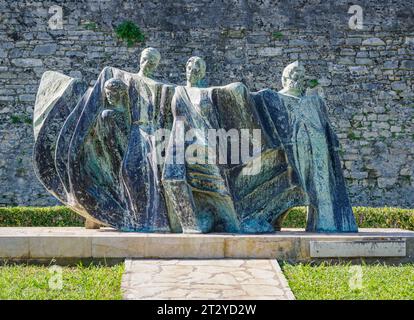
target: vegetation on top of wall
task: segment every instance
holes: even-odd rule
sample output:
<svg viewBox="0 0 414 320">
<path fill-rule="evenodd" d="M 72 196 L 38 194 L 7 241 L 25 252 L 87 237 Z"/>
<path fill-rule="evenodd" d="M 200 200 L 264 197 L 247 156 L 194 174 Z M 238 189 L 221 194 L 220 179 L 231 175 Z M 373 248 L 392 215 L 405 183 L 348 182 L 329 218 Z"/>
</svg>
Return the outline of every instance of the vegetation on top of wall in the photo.
<svg viewBox="0 0 414 320">
<path fill-rule="evenodd" d="M 273 32 L 272 35 L 272 39 L 275 40 L 279 40 L 283 39 L 284 36 L 283 33 L 279 32 Z"/>
<path fill-rule="evenodd" d="M 60 227 L 69 226 L 84 226 L 84 218 L 83 218 L 68 208 L 60 206 L 54 207 L 0 207 L 0 227 L 25 226 L 31 227 L 34 226 Z M 414 209 L 406 209 L 386 207 L 382 208 L 358 207 L 353 207 L 354 213 L 359 228 L 397 228 L 409 230 L 414 230 Z M 304 228 L 306 225 L 306 208 L 302 207 L 298 207 L 290 210 L 289 214 L 285 218 L 282 225 L 283 228 Z"/>
<path fill-rule="evenodd" d="M 73 211 L 66 207 L 60 206 L 56 206 L 54 207 L 0 207 L 0 227 L 8 227 L 12 226 L 17 227 L 34 227 L 41 226 L 54 227 L 77 226 L 84 226 L 84 218 L 77 214 Z"/>
<path fill-rule="evenodd" d="M 97 23 L 93 21 L 84 21 L 82 24 L 83 28 L 87 29 L 85 30 L 98 31 L 99 28 L 98 27 Z"/>
<path fill-rule="evenodd" d="M 10 118 L 11 123 L 14 124 L 21 124 L 23 123 L 28 124 L 32 124 L 32 118 L 28 117 L 29 116 L 17 115 L 11 115 Z"/>
<path fill-rule="evenodd" d="M 135 23 L 131 21 L 123 21 L 115 30 L 116 35 L 119 39 L 125 41 L 129 47 L 130 47 L 137 44 L 137 43 L 144 42 L 145 38 L 145 35 Z"/>
<path fill-rule="evenodd" d="M 353 207 L 353 209 L 357 224 L 361 228 L 397 228 L 409 230 L 414 230 L 414 209 L 407 209 L 387 207 L 378 208 L 366 207 Z M 290 210 L 289 214 L 286 217 L 283 222 L 282 227 L 289 228 L 304 228 L 306 224 L 306 209 L 303 207 L 298 207 Z"/>
<path fill-rule="evenodd" d="M 353 140 L 361 140 L 361 137 L 356 134 L 354 133 L 356 132 L 350 131 L 349 130 L 348 136 L 347 134 L 348 139 Z"/>
<path fill-rule="evenodd" d="M 319 85 L 319 81 L 316 79 L 311 79 L 308 81 L 308 85 L 310 88 L 314 88 Z"/>
</svg>

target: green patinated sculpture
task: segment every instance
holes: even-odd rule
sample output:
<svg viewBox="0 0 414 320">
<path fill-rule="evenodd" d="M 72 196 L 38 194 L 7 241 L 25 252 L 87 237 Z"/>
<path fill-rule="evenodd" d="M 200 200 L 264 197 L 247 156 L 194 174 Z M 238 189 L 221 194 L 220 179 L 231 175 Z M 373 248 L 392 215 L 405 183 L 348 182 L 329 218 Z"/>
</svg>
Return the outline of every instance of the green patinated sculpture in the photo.
<svg viewBox="0 0 414 320">
<path fill-rule="evenodd" d="M 186 64 L 187 86 L 177 86 L 156 81 L 153 76 L 162 56 L 155 48 L 146 48 L 141 55 L 139 73 L 130 73 L 114 68 L 104 68 L 93 88 L 88 89 L 80 82 L 55 72 L 46 73 L 42 79 L 35 108 L 35 166 L 37 174 L 48 190 L 63 202 L 90 220 L 125 231 L 202 233 L 213 232 L 246 233 L 265 233 L 279 230 L 283 218 L 293 206 L 305 205 L 309 206 L 307 230 L 321 232 L 352 232 L 357 230 L 349 201 L 338 155 L 339 144 L 330 124 L 324 103 L 320 97 L 304 95 L 304 67 L 298 61 L 290 65 L 283 72 L 282 80 L 284 89 L 278 93 L 269 89 L 251 93 L 243 83 L 234 83 L 224 86 L 204 87 L 206 68 L 204 60 L 199 57 L 191 57 Z"/>
<path fill-rule="evenodd" d="M 123 180 L 121 172 L 122 162 L 125 156 L 128 144 L 128 139 L 131 127 L 131 120 L 129 106 L 128 86 L 121 80 L 113 78 L 108 80 L 104 83 L 104 92 L 106 99 L 105 109 L 99 114 L 96 120 L 95 125 L 89 132 L 81 151 L 84 158 L 84 165 L 81 172 L 82 176 L 88 177 L 88 183 L 85 187 L 89 194 L 102 194 L 101 198 L 107 201 L 116 202 L 120 204 L 125 201 L 123 184 Z M 123 205 L 123 209 L 127 208 Z"/>
<path fill-rule="evenodd" d="M 319 96 L 305 96 L 305 68 L 297 61 L 285 67 L 282 77 L 283 89 L 279 93 L 289 113 L 289 127 L 291 131 L 290 141 L 285 144 L 285 148 L 289 148 L 290 162 L 295 169 L 300 179 L 300 183 L 309 198 L 307 230 L 312 231 L 336 231 L 339 227 L 341 231 L 358 231 L 348 198 L 338 155 L 339 143 L 330 123 L 324 102 Z"/>
<path fill-rule="evenodd" d="M 206 129 L 217 128 L 218 124 L 210 96 L 211 89 L 200 88 L 200 84 L 205 77 L 206 67 L 205 63 L 200 57 L 191 57 L 186 64 L 187 86 L 183 87 L 177 87 L 172 102 L 172 110 L 174 118 L 173 132 L 177 131 L 177 126 L 182 126 L 186 133 L 195 128 L 200 132 L 194 132 L 194 138 L 184 143 L 184 148 L 185 161 L 178 165 L 176 159 L 167 159 L 163 174 L 163 183 L 166 193 L 166 199 L 169 210 L 170 220 L 179 222 L 175 228 L 177 231 L 192 232 L 239 232 L 240 228 L 231 195 L 217 165 L 208 163 L 208 155 L 213 152 L 206 141 Z M 172 157 L 177 155 L 173 150 L 176 146 L 176 135 L 171 135 L 167 153 Z"/>
</svg>

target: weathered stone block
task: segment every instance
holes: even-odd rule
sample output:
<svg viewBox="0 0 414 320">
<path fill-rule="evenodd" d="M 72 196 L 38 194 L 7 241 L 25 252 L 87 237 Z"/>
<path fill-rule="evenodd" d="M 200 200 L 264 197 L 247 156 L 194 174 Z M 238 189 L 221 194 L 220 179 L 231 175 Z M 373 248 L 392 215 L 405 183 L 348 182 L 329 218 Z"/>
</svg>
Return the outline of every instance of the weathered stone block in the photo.
<svg viewBox="0 0 414 320">
<path fill-rule="evenodd" d="M 52 44 L 38 45 L 34 48 L 33 53 L 35 55 L 51 55 L 55 53 L 57 49 L 57 44 L 55 43 L 50 43 Z"/>
<path fill-rule="evenodd" d="M 269 57 L 280 56 L 282 53 L 282 48 L 280 47 L 267 47 L 259 50 L 258 54 L 260 55 L 258 56 Z"/>
<path fill-rule="evenodd" d="M 392 90 L 405 90 L 407 87 L 405 82 L 392 82 L 391 85 Z"/>
<path fill-rule="evenodd" d="M 414 37 L 406 37 L 405 40 L 405 45 L 413 46 L 414 44 Z"/>
<path fill-rule="evenodd" d="M 365 46 L 385 46 L 385 42 L 382 40 L 378 38 L 370 38 L 363 41 L 362 40 L 362 45 Z"/>
<path fill-rule="evenodd" d="M 381 188 L 386 188 L 392 186 L 396 183 L 396 178 L 389 178 L 383 177 L 385 178 L 378 178 L 378 187 Z"/>
<path fill-rule="evenodd" d="M 389 60 L 384 63 L 384 69 L 397 69 L 399 65 L 399 61 L 397 60 Z"/>
<path fill-rule="evenodd" d="M 367 58 L 356 58 L 355 60 L 355 64 L 362 65 L 372 65 L 373 63 L 373 61 L 371 59 Z"/>
<path fill-rule="evenodd" d="M 42 60 L 38 59 L 30 58 L 21 58 L 17 59 L 12 59 L 11 63 L 18 67 L 39 67 L 43 66 L 43 64 Z"/>
<path fill-rule="evenodd" d="M 405 60 L 401 61 L 401 67 L 399 68 L 409 70 L 414 70 L 414 60 Z"/>
</svg>

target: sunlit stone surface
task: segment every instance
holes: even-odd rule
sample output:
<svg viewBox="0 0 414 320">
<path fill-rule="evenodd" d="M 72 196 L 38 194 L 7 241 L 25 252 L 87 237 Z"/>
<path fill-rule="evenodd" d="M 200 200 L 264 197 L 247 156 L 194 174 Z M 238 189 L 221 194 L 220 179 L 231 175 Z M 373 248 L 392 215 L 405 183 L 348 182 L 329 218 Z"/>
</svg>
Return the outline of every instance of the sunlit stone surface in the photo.
<svg viewBox="0 0 414 320">
<path fill-rule="evenodd" d="M 277 261 L 268 259 L 256 260 L 215 259 L 207 260 L 126 260 L 125 271 L 122 281 L 122 289 L 125 300 L 150 300 L 155 299 L 170 300 L 183 299 L 181 300 L 206 299 L 245 300 L 293 300 L 294 297 L 280 268 Z"/>
</svg>

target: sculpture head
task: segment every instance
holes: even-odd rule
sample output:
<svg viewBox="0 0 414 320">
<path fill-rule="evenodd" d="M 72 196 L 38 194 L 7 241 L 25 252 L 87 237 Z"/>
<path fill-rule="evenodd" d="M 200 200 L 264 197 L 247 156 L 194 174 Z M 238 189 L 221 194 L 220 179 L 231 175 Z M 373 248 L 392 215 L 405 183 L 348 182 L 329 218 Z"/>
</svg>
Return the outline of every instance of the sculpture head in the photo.
<svg viewBox="0 0 414 320">
<path fill-rule="evenodd" d="M 114 107 L 124 107 L 127 105 L 128 95 L 128 87 L 123 81 L 119 79 L 112 78 L 108 80 L 107 80 L 104 85 L 104 90 L 106 98 L 109 104 Z"/>
<path fill-rule="evenodd" d="M 282 75 L 282 79 L 283 91 L 287 92 L 288 90 L 292 94 L 299 96 L 304 94 L 305 88 L 305 69 L 300 61 L 295 61 L 284 68 Z"/>
<path fill-rule="evenodd" d="M 196 56 L 192 56 L 187 62 L 186 66 L 186 70 L 187 86 L 192 87 L 196 87 L 200 86 L 200 83 L 204 78 L 206 74 L 206 65 L 205 61 L 201 58 Z"/>
<path fill-rule="evenodd" d="M 161 57 L 160 53 L 157 49 L 150 47 L 145 49 L 144 49 L 141 54 L 140 61 L 140 66 L 139 75 L 147 77 L 151 77 L 154 72 L 157 68 L 159 64 Z"/>
</svg>

